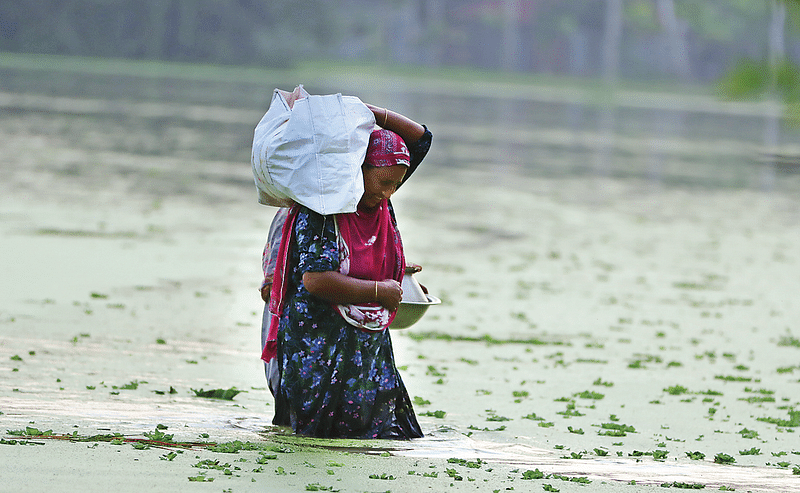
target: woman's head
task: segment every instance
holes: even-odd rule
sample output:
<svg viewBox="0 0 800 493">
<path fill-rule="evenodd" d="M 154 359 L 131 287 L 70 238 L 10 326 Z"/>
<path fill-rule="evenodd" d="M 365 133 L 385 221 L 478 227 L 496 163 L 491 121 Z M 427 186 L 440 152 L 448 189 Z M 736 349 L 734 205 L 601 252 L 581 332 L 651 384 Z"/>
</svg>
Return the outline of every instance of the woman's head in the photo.
<svg viewBox="0 0 800 493">
<path fill-rule="evenodd" d="M 359 204 L 369 208 L 377 207 L 383 199 L 388 199 L 401 183 L 410 164 L 410 154 L 404 141 L 397 133 L 384 129 L 379 129 L 372 132 L 363 168 L 365 190 Z"/>
</svg>

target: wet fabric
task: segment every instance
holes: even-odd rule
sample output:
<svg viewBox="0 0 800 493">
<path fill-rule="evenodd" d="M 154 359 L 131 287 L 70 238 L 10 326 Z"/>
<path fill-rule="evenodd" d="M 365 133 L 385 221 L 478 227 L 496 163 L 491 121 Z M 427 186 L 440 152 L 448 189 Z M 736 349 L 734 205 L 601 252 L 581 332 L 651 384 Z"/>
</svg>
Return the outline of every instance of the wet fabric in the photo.
<svg viewBox="0 0 800 493">
<path fill-rule="evenodd" d="M 340 258 L 336 227 L 332 216 L 323 216 L 301 206 L 297 212 L 293 225 L 294 240 L 287 262 L 291 269 L 286 295 L 287 299 L 280 321 L 277 340 L 277 355 L 281 369 L 281 375 L 274 424 L 289 426 L 298 434 L 326 437 L 403 439 L 421 437 L 422 433 L 404 385 L 395 365 L 389 330 L 370 332 L 359 330 L 348 323 L 331 307 L 330 303 L 309 293 L 301 283 L 304 272 L 338 271 Z"/>
</svg>

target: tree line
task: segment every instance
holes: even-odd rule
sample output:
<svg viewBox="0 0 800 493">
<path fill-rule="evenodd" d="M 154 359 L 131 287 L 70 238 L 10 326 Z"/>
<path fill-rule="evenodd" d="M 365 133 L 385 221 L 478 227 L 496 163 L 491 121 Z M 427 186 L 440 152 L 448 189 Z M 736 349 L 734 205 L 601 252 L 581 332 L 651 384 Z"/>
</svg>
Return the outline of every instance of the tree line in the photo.
<svg viewBox="0 0 800 493">
<path fill-rule="evenodd" d="M 581 77 L 676 78 L 698 82 L 717 79 L 742 58 L 768 59 L 776 28 L 774 11 L 798 1 L 756 0 L 438 0 L 208 0 L 11 0 L 0 3 L 0 51 L 286 67 L 310 58 L 435 66 L 453 65 L 514 72 L 563 74 Z M 792 9 L 780 35 L 783 55 L 790 58 L 800 55 L 800 44 L 791 27 Z"/>
</svg>

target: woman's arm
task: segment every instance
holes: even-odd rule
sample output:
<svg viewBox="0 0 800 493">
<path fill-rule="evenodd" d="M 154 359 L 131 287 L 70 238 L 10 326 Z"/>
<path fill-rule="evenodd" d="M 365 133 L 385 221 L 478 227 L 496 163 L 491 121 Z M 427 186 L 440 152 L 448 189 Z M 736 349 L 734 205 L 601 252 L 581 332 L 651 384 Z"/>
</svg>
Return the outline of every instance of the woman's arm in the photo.
<svg viewBox="0 0 800 493">
<path fill-rule="evenodd" d="M 388 279 L 381 281 L 375 281 L 353 278 L 336 271 L 327 271 L 323 272 L 307 272 L 303 274 L 303 283 L 305 287 L 311 294 L 331 302 L 339 304 L 345 304 L 377 302 L 392 312 L 398 308 L 402 294 L 400 283 L 393 279 Z"/>
<path fill-rule="evenodd" d="M 425 128 L 420 124 L 399 113 L 380 107 L 365 103 L 368 108 L 373 112 L 377 124 L 383 128 L 390 130 L 400 135 L 407 144 L 411 144 L 419 140 L 425 132 Z"/>
</svg>

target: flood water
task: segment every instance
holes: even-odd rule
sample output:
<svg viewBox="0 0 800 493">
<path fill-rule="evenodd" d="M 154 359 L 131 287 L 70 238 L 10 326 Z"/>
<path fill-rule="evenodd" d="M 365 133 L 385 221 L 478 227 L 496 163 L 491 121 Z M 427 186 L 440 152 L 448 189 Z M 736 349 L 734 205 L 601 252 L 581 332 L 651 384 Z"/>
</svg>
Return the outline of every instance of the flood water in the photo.
<svg viewBox="0 0 800 493">
<path fill-rule="evenodd" d="M 737 189 L 790 193 L 800 190 L 800 131 L 775 123 L 781 108 L 763 103 L 722 104 L 713 97 L 621 91 L 610 94 L 597 88 L 526 87 L 522 89 L 496 82 L 485 86 L 462 81 L 441 81 L 377 80 L 339 75 L 316 78 L 305 85 L 311 94 L 344 93 L 397 110 L 431 127 L 436 143 L 420 174 L 446 170 L 489 170 L 507 177 L 576 178 L 611 178 L 641 182 L 655 191 L 678 186 L 699 194 L 706 190 Z M 18 131 L 68 143 L 90 154 L 105 152 L 172 159 L 186 166 L 204 163 L 195 176 L 205 183 L 226 183 L 254 196 L 249 164 L 253 128 L 268 107 L 274 86 L 290 90 L 295 82 L 291 74 L 268 80 L 239 76 L 234 80 L 189 74 L 184 77 L 140 76 L 103 69 L 91 74 L 73 69 L 25 70 L 0 68 L 0 125 L 13 121 Z M 559 453 L 530 446 L 533 439 L 523 441 L 466 439 L 463 434 L 439 430 L 409 447 L 397 447 L 391 452 L 408 457 L 481 457 L 504 463 L 546 467 L 561 474 L 578 474 L 624 482 L 632 478 L 653 483 L 703 478 L 705 482 L 780 491 L 800 491 L 779 471 L 764 468 L 720 470 L 706 464 L 641 464 L 629 458 L 595 458 L 585 461 L 564 461 Z M 209 194 L 209 188 L 180 177 L 182 172 L 163 168 L 158 180 L 152 180 L 153 169 L 115 162 L 113 173 L 127 178 L 137 193 L 157 195 L 170 193 L 188 196 Z M 244 417 L 238 408 L 222 413 L 185 399 L 168 411 L 169 418 L 211 428 L 239 428 L 259 432 L 268 427 L 268 418 Z M 98 403 L 82 417 L 110 427 L 119 422 L 134 429 L 153 408 L 146 398 L 140 407 Z M 91 167 L 105 165 L 100 160 L 57 165 L 45 162 L 35 165 L 68 176 L 92 176 Z M 74 406 L 80 395 L 71 400 L 50 402 L 35 413 L 36 417 L 82 414 Z M 8 402 L 2 411 L 32 415 L 26 397 Z M 2 178 L 15 156 L 0 157 Z"/>
<path fill-rule="evenodd" d="M 780 122 L 781 106 L 774 102 L 722 103 L 712 96 L 581 87 L 536 86 L 520 88 L 512 85 L 471 83 L 467 81 L 423 82 L 349 78 L 341 76 L 316 77 L 305 86 L 313 94 L 343 93 L 357 95 L 364 101 L 387 105 L 428 125 L 433 130 L 437 144 L 429 159 L 433 166 L 489 168 L 505 173 L 549 177 L 592 175 L 649 180 L 653 185 L 781 189 L 800 172 L 800 131 Z M 106 73 L 108 68 L 89 74 L 76 70 L 47 71 L 0 69 L 0 92 L 4 96 L 0 109 L 6 114 L 22 111 L 70 118 L 56 130 L 80 146 L 144 154 L 183 156 L 210 161 L 248 163 L 253 126 L 268 107 L 274 86 L 291 90 L 291 75 L 261 81 L 253 76 L 224 81 L 224 69 L 209 80 L 188 71 L 186 79 Z M 89 137 L 81 132 L 84 118 L 103 122 L 108 134 Z"/>
</svg>

